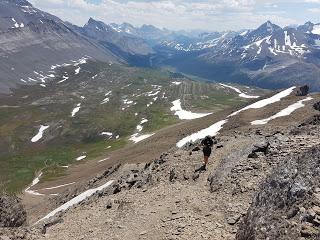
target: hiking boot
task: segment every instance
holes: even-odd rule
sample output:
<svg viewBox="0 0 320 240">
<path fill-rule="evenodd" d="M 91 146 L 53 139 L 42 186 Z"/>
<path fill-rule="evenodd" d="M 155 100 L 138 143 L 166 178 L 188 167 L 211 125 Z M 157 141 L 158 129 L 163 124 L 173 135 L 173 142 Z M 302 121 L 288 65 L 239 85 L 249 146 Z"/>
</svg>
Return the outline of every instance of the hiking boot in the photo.
<svg viewBox="0 0 320 240">
<path fill-rule="evenodd" d="M 205 164 L 203 165 L 199 168 L 195 170 L 195 172 L 199 172 L 206 171 L 206 165 Z"/>
</svg>

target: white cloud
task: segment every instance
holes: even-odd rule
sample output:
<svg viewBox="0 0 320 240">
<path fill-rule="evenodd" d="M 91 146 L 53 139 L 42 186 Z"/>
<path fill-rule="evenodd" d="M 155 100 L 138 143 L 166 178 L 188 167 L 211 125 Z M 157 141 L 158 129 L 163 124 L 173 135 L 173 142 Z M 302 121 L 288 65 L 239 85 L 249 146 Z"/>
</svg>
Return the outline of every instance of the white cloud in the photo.
<svg viewBox="0 0 320 240">
<path fill-rule="evenodd" d="M 219 30 L 236 30 L 246 28 L 252 28 L 256 27 L 265 21 L 270 20 L 281 25 L 295 24 L 297 22 L 291 18 L 283 16 L 282 14 L 271 13 L 265 12 L 261 13 L 254 10 L 258 4 L 262 5 L 266 4 L 274 5 L 274 1 L 250 0 L 184 0 L 137 1 L 133 0 L 103 0 L 98 4 L 89 3 L 84 0 L 30 0 L 36 7 L 49 12 L 63 19 L 78 25 L 84 25 L 90 16 L 107 23 L 114 22 L 120 23 L 123 22 L 128 22 L 135 25 L 150 24 L 171 29 L 196 29 Z"/>
<path fill-rule="evenodd" d="M 309 12 L 316 13 L 320 13 L 320 8 L 312 8 L 308 9 Z"/>
<path fill-rule="evenodd" d="M 315 3 L 320 4 L 320 0 L 305 0 L 306 3 Z"/>
</svg>

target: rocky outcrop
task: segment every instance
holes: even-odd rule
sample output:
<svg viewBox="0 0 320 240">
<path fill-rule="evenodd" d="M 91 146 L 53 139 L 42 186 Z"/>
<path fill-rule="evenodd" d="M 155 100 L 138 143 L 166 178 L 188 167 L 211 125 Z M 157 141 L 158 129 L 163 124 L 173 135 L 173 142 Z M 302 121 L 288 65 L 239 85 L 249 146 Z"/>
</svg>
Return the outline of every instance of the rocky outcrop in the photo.
<svg viewBox="0 0 320 240">
<path fill-rule="evenodd" d="M 237 233 L 236 240 L 281 239 L 320 239 L 320 146 L 317 146 L 296 157 L 288 157 L 267 179 L 261 186 Z"/>
<path fill-rule="evenodd" d="M 268 142 L 260 142 L 262 143 L 255 144 L 253 148 L 251 153 L 247 156 L 250 158 L 256 158 L 258 157 L 258 153 L 263 153 L 265 156 L 268 152 L 268 149 L 270 145 L 270 143 Z"/>
<path fill-rule="evenodd" d="M 0 197 L 0 227 L 19 227 L 26 223 L 26 213 L 20 201 L 21 200 L 16 197 L 7 195 L 8 194 L 2 194 Z"/>
<path fill-rule="evenodd" d="M 312 125 L 319 125 L 320 123 L 320 115 L 314 115 L 314 116 L 308 119 L 299 126 L 302 127 L 300 126 Z"/>
<path fill-rule="evenodd" d="M 305 96 L 307 95 L 309 91 L 309 86 L 307 85 L 303 85 L 305 86 L 298 87 L 296 88 L 295 93 L 296 96 Z"/>
<path fill-rule="evenodd" d="M 316 102 L 315 104 L 314 102 L 313 108 L 316 110 L 320 111 L 320 102 Z"/>
</svg>

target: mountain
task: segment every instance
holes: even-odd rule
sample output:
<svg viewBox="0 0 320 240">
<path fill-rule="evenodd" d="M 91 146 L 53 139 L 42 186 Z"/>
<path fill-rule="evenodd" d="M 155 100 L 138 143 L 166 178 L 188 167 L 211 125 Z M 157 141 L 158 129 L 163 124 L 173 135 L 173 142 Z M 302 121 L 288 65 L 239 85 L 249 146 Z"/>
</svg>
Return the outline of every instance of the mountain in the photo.
<svg viewBox="0 0 320 240">
<path fill-rule="evenodd" d="M 230 39 L 238 34 L 237 32 L 214 32 L 210 33 L 202 33 L 200 34 L 196 37 L 190 37 L 183 35 L 177 35 L 173 37 L 173 40 L 169 41 L 168 40 L 162 41 L 160 45 L 157 46 L 157 49 L 163 50 L 165 49 L 174 50 L 187 52 L 196 51 L 201 51 L 201 50 L 213 48 L 217 46 L 223 46 L 221 45 L 229 39 Z"/>
<path fill-rule="evenodd" d="M 177 33 L 173 31 L 171 31 L 167 29 L 161 29 L 156 27 L 152 25 L 147 25 L 145 24 L 140 27 L 135 27 L 128 23 L 119 24 L 113 23 L 109 25 L 116 31 L 122 33 L 126 33 L 143 39 L 151 46 L 157 45 L 158 44 L 164 40 L 171 39 L 172 39 L 173 36 L 177 34 Z"/>
<path fill-rule="evenodd" d="M 40 73 L 44 76 L 46 74 L 41 71 L 49 71 L 51 66 L 57 64 L 61 64 L 87 56 L 104 61 L 111 61 L 115 62 L 119 61 L 119 57 L 117 57 L 109 50 L 82 36 L 69 27 L 63 21 L 58 18 L 33 7 L 30 3 L 24 0 L 0 1 L 0 43 L 0 92 L 10 92 L 10 88 L 16 88 L 18 85 L 33 84 L 33 82 L 41 81 L 34 72 Z"/>
<path fill-rule="evenodd" d="M 163 42 L 158 49 L 162 53 L 162 65 L 171 65 L 183 72 L 218 81 L 230 81 L 274 89 L 307 83 L 314 92 L 320 89 L 320 36 L 318 32 L 318 24 L 307 23 L 301 26 L 295 28 L 289 27 L 282 28 L 268 21 L 256 29 L 228 35 L 212 35 L 218 37 L 211 40 L 197 42 L 192 44 L 181 42 Z M 166 55 L 163 54 L 164 47 L 166 50 Z"/>
<path fill-rule="evenodd" d="M 87 24 L 84 25 L 84 27 L 75 27 L 76 31 L 92 40 L 96 41 L 107 50 L 112 52 L 119 57 L 130 63 L 134 65 L 145 65 L 149 63 L 149 55 L 153 54 L 153 49 L 141 38 L 133 34 L 134 31 L 132 26 L 128 24 L 123 24 L 121 29 L 114 26 L 116 25 L 109 25 L 99 21 L 90 18 Z"/>
</svg>

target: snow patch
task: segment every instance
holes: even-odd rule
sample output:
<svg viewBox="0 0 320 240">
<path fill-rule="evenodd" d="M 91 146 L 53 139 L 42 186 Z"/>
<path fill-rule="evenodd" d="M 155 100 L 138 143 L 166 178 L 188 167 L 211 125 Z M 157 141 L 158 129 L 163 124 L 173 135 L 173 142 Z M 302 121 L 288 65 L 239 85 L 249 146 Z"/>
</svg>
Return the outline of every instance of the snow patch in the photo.
<svg viewBox="0 0 320 240">
<path fill-rule="evenodd" d="M 180 99 L 179 99 L 172 102 L 173 105 L 174 106 L 169 109 L 174 112 L 175 112 L 174 114 L 178 116 L 180 120 L 188 120 L 200 118 L 204 117 L 211 114 L 212 113 L 194 113 L 189 111 L 183 110 L 181 106 L 181 102 Z"/>
<path fill-rule="evenodd" d="M 77 182 L 71 182 L 73 183 L 69 183 L 61 185 L 59 185 L 54 187 L 44 188 L 40 190 L 50 190 L 64 187 L 72 185 L 76 183 Z"/>
<path fill-rule="evenodd" d="M 40 182 L 40 177 L 42 176 L 42 172 L 34 179 L 29 187 L 25 189 L 25 192 L 32 195 L 43 196 L 44 194 L 39 193 L 35 191 L 31 190 L 30 189 L 34 186 Z"/>
<path fill-rule="evenodd" d="M 271 104 L 279 101 L 283 98 L 291 94 L 292 92 L 296 87 L 294 86 L 279 93 L 269 98 L 261 100 L 243 108 L 235 112 L 228 116 L 234 116 L 238 114 L 243 111 L 250 109 L 256 109 L 264 107 Z"/>
<path fill-rule="evenodd" d="M 43 136 L 43 132 L 50 127 L 48 126 L 41 125 L 39 130 L 37 134 L 31 139 L 31 142 L 35 143 L 36 142 L 40 140 Z"/>
<path fill-rule="evenodd" d="M 76 160 L 79 161 L 80 161 L 86 158 L 88 156 L 85 155 L 84 155 L 77 157 Z"/>
<path fill-rule="evenodd" d="M 183 83 L 181 82 L 175 81 L 173 82 L 172 83 L 172 84 L 177 85 L 179 85 Z"/>
<path fill-rule="evenodd" d="M 106 158 L 98 161 L 98 163 L 100 163 L 106 161 L 110 159 L 109 157 Z"/>
<path fill-rule="evenodd" d="M 114 134 L 112 132 L 103 132 L 99 135 L 103 135 L 110 136 L 110 137 Z"/>
<path fill-rule="evenodd" d="M 64 78 L 56 83 L 61 83 L 69 79 L 69 77 L 68 76 L 64 76 L 61 78 Z"/>
<path fill-rule="evenodd" d="M 136 133 L 132 135 L 130 135 L 132 136 L 128 139 L 134 142 L 135 143 L 137 143 L 146 139 L 154 135 L 154 133 L 150 134 L 138 135 L 140 134 Z"/>
<path fill-rule="evenodd" d="M 239 89 L 229 85 L 223 84 L 220 83 L 221 86 L 229 88 L 237 92 L 238 94 L 239 92 L 239 96 L 243 98 L 258 98 L 261 96 L 257 96 L 247 95 L 247 94 L 240 91 Z"/>
<path fill-rule="evenodd" d="M 78 113 L 81 107 L 81 103 L 78 103 L 76 107 L 72 110 L 71 116 L 73 117 L 77 114 L 75 113 Z"/>
<path fill-rule="evenodd" d="M 80 73 L 81 67 L 77 67 L 79 68 L 75 69 L 75 75 L 78 75 Z"/>
<path fill-rule="evenodd" d="M 295 103 L 282 110 L 276 114 L 270 117 L 265 119 L 257 120 L 251 122 L 252 125 L 262 125 L 266 124 L 270 121 L 277 118 L 287 116 L 289 115 L 298 109 L 303 107 L 305 106 L 303 103 L 303 102 L 312 100 L 314 98 L 308 97 Z"/>
<path fill-rule="evenodd" d="M 204 138 L 209 135 L 212 136 L 216 136 L 223 127 L 224 124 L 227 123 L 228 120 L 223 120 L 214 124 L 207 128 L 201 130 L 195 133 L 180 140 L 176 145 L 180 148 L 189 142 L 194 142 L 200 139 Z"/>
</svg>

